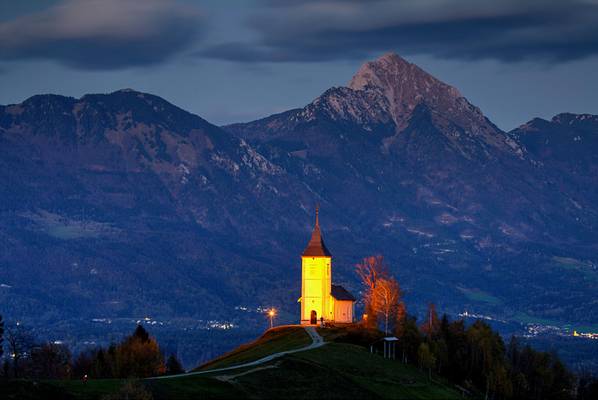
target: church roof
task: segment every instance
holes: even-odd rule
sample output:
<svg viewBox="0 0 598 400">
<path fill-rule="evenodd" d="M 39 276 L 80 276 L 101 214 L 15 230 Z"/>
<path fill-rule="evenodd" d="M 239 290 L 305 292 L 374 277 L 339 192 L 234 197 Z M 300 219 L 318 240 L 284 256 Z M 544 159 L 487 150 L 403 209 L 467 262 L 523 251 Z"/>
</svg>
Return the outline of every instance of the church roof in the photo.
<svg viewBox="0 0 598 400">
<path fill-rule="evenodd" d="M 316 207 L 316 219 L 314 229 L 313 229 L 311 238 L 301 256 L 314 257 L 331 257 L 332 255 L 326 247 L 324 243 L 320 229 L 319 222 L 319 211 Z"/>
<path fill-rule="evenodd" d="M 344 300 L 353 301 L 357 300 L 352 296 L 353 295 L 349 292 L 343 287 L 339 285 L 331 285 L 331 295 L 337 300 Z"/>
</svg>

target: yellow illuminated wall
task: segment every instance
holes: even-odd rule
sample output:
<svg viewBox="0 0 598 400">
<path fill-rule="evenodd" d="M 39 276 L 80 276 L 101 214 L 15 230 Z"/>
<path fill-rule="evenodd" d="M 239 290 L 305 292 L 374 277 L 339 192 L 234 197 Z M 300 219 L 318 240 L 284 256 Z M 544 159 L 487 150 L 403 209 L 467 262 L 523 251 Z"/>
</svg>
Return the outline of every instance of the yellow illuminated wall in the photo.
<svg viewBox="0 0 598 400">
<path fill-rule="evenodd" d="M 304 256 L 302 259 L 302 286 L 301 309 L 301 324 L 310 324 L 312 310 L 316 312 L 316 317 L 319 324 L 321 316 L 326 320 L 334 320 L 334 305 L 331 296 L 331 257 L 310 257 Z"/>
</svg>

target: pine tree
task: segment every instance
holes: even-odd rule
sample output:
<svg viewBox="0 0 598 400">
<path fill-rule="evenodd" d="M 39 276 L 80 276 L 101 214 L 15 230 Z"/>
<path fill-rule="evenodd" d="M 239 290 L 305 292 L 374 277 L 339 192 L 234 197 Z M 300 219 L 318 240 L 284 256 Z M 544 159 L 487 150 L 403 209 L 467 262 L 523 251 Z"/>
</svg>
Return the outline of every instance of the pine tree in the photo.
<svg viewBox="0 0 598 400">
<path fill-rule="evenodd" d="M 427 369 L 428 371 L 429 380 L 431 381 L 431 372 L 434 367 L 436 363 L 436 359 L 432 352 L 431 352 L 429 347 L 427 343 L 421 343 L 418 349 L 418 356 L 419 364 L 421 369 Z"/>
<path fill-rule="evenodd" d="M 406 329 L 406 323 L 407 315 L 405 303 L 401 302 L 397 305 L 396 318 L 394 329 L 394 333 L 396 337 L 400 339 L 399 342 L 399 347 L 402 352 L 402 357 L 401 359 L 404 364 L 406 361 L 406 351 L 405 346 L 402 345 L 402 338 L 404 337 Z"/>
<path fill-rule="evenodd" d="M 436 310 L 434 303 L 430 303 L 428 307 L 428 311 L 427 313 L 425 322 L 421 325 L 421 331 L 430 339 L 436 335 L 440 330 L 440 322 Z"/>
<path fill-rule="evenodd" d="M 168 358 L 166 364 L 166 375 L 174 375 L 184 373 L 184 370 L 180 362 L 177 358 L 175 354 L 171 354 Z"/>
<path fill-rule="evenodd" d="M 142 325 L 137 325 L 136 329 L 133 335 L 133 337 L 138 339 L 142 342 L 145 342 L 149 341 L 149 334 Z"/>
<path fill-rule="evenodd" d="M 118 368 L 117 376 L 125 378 L 142 378 L 164 374 L 165 369 L 163 357 L 158 344 L 155 338 L 150 336 L 148 332 L 139 324 L 133 334 L 128 337 L 116 347 L 116 365 Z"/>
<path fill-rule="evenodd" d="M 404 332 L 399 344 L 405 356 L 405 361 L 416 362 L 418 349 L 422 341 L 422 338 L 417 326 L 415 318 L 411 316 L 405 317 Z"/>
<path fill-rule="evenodd" d="M 394 333 L 397 338 L 401 338 L 403 336 L 405 329 L 405 323 L 407 316 L 406 306 L 405 306 L 404 302 L 399 302 L 396 309 L 396 318 L 394 326 Z"/>
</svg>

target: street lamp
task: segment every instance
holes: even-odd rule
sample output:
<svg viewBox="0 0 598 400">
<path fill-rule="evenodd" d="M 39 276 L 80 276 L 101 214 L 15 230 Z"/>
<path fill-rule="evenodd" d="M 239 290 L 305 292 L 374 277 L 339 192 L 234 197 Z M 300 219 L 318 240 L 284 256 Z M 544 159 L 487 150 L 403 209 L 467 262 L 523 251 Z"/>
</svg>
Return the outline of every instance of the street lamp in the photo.
<svg viewBox="0 0 598 400">
<path fill-rule="evenodd" d="M 273 328 L 273 319 L 276 314 L 276 310 L 273 308 L 271 308 L 268 313 L 268 314 L 270 321 L 270 328 Z"/>
</svg>

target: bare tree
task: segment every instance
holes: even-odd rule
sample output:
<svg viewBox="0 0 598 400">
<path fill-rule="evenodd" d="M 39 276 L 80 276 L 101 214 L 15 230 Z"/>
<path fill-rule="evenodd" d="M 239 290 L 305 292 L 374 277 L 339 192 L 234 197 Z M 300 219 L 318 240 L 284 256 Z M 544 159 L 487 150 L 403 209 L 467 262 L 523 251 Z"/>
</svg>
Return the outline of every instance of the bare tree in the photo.
<svg viewBox="0 0 598 400">
<path fill-rule="evenodd" d="M 18 321 L 16 324 L 8 328 L 6 340 L 8 345 L 9 355 L 12 359 L 13 373 L 15 378 L 19 377 L 20 367 L 20 362 L 23 358 L 28 357 L 35 343 L 33 335 L 21 324 Z"/>
<path fill-rule="evenodd" d="M 356 265 L 356 271 L 365 287 L 368 289 L 373 289 L 375 286 L 378 279 L 384 278 L 388 276 L 388 268 L 386 264 L 382 255 L 377 255 L 364 258 L 360 263 Z"/>
<path fill-rule="evenodd" d="M 395 318 L 398 310 L 400 295 L 400 290 L 398 282 L 393 278 L 381 278 L 383 279 L 378 279 L 373 293 L 373 299 L 372 303 L 376 311 L 383 316 L 385 325 L 385 334 L 389 334 L 389 322 L 390 318 Z"/>
<path fill-rule="evenodd" d="M 70 377 L 72 368 L 71 357 L 71 353 L 67 346 L 62 344 L 46 343 L 38 347 L 35 347 L 31 352 L 31 375 L 38 378 L 55 379 L 65 379 Z"/>
<path fill-rule="evenodd" d="M 360 278 L 365 290 L 364 298 L 365 312 L 367 316 L 366 324 L 368 328 L 377 328 L 377 316 L 378 312 L 375 308 L 373 299 L 374 297 L 374 293 L 378 280 L 388 277 L 388 269 L 383 257 L 384 256 L 379 255 L 364 258 L 360 263 L 356 265 L 356 272 Z"/>
</svg>

